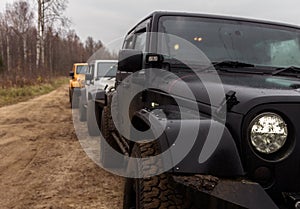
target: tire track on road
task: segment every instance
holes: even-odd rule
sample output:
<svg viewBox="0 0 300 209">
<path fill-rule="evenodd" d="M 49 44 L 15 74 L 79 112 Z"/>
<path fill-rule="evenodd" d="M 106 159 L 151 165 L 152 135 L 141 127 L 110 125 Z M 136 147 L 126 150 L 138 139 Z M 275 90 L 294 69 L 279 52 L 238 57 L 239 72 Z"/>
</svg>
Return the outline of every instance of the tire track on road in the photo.
<svg viewBox="0 0 300 209">
<path fill-rule="evenodd" d="M 86 155 L 77 139 L 73 125 L 71 112 L 68 102 L 68 90 L 67 86 L 63 86 L 55 91 L 28 101 L 5 107 L 0 108 L 0 189 L 0 204 L 1 208 L 28 208 L 32 209 L 37 208 L 60 208 L 64 209 L 75 208 L 103 208 L 101 209 L 121 208 L 122 205 L 123 179 L 108 173 L 99 167 Z"/>
</svg>

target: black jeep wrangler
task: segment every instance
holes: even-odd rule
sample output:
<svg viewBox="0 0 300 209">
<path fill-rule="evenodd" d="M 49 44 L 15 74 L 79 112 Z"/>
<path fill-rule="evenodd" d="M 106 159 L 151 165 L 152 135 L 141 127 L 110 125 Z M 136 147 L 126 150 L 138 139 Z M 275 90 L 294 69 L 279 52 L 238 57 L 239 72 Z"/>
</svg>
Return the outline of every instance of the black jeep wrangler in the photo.
<svg viewBox="0 0 300 209">
<path fill-rule="evenodd" d="M 257 209 L 280 208 L 300 208 L 300 27 L 290 25 L 242 18 L 171 12 L 154 12 L 135 26 L 127 35 L 119 55 L 116 89 L 108 93 L 96 102 L 102 110 L 101 129 L 101 160 L 104 168 L 119 167 L 124 170 L 124 176 L 128 177 L 126 181 L 124 199 L 124 208 L 218 208 L 250 208 Z"/>
</svg>

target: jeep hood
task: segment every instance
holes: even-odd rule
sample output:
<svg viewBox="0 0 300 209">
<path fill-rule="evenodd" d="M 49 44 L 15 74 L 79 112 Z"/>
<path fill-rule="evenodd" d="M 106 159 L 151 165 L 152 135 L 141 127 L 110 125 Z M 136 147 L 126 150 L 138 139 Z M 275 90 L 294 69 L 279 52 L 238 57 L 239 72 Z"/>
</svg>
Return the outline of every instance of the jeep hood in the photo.
<svg viewBox="0 0 300 209">
<path fill-rule="evenodd" d="M 95 83 L 95 87 L 96 85 L 97 89 L 101 89 L 102 91 L 107 85 L 107 88 L 113 87 L 115 84 L 115 78 L 113 77 L 102 77 L 97 81 Z"/>
<path fill-rule="evenodd" d="M 79 80 L 85 80 L 85 74 L 77 74 L 76 76 L 77 80 L 81 79 Z"/>
<path fill-rule="evenodd" d="M 213 79 L 218 74 L 212 74 L 205 73 L 202 78 L 204 78 L 202 82 L 194 76 L 186 76 L 179 79 L 174 79 L 173 81 L 169 81 L 167 87 L 167 92 L 173 95 L 177 95 L 181 97 L 187 97 L 186 88 L 183 88 L 184 85 L 189 87 L 193 93 L 197 102 L 200 103 L 213 106 L 218 107 L 220 103 L 210 101 L 212 97 L 222 95 L 217 101 L 221 102 L 224 98 L 224 93 L 228 93 L 230 91 L 234 91 L 239 104 L 234 105 L 230 111 L 242 114 L 246 114 L 253 107 L 261 104 L 272 103 L 284 103 L 293 102 L 300 103 L 300 79 L 292 77 L 283 77 L 267 75 L 232 73 L 219 73 L 219 79 Z M 220 90 L 224 89 L 223 94 L 220 94 Z M 211 79 L 205 79 L 212 75 Z M 208 92 L 210 92 L 210 97 Z"/>
</svg>

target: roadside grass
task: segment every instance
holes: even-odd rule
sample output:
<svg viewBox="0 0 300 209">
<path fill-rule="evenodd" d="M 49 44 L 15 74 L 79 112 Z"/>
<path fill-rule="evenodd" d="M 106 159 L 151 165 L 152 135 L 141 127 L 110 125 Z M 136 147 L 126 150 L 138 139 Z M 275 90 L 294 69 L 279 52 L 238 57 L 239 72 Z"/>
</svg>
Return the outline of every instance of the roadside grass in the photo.
<svg viewBox="0 0 300 209">
<path fill-rule="evenodd" d="M 26 101 L 37 96 L 43 95 L 48 93 L 56 89 L 64 84 L 68 84 L 68 78 L 64 77 L 59 77 L 61 78 L 54 79 L 50 81 L 43 83 L 21 87 L 0 88 L 0 107 L 13 104 L 20 102 Z"/>
</svg>

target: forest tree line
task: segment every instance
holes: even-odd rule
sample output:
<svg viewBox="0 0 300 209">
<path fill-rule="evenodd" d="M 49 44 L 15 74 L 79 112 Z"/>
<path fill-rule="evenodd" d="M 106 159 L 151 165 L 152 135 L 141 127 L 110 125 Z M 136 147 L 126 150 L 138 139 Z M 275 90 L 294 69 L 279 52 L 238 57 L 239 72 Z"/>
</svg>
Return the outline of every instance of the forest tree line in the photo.
<svg viewBox="0 0 300 209">
<path fill-rule="evenodd" d="M 106 50 L 101 41 L 94 41 L 93 37 L 88 37 L 86 41 L 82 42 L 74 30 L 70 29 L 70 21 L 67 17 L 63 15 L 67 7 L 68 2 L 65 0 L 33 0 L 29 1 L 21 0 L 17 0 L 11 4 L 7 4 L 5 10 L 0 15 L 0 87 L 20 86 L 35 83 L 44 79 L 48 79 L 57 76 L 67 75 L 74 62 L 86 62 L 91 55 L 101 48 L 103 52 L 102 56 L 106 59 L 111 57 L 110 53 Z"/>
</svg>

